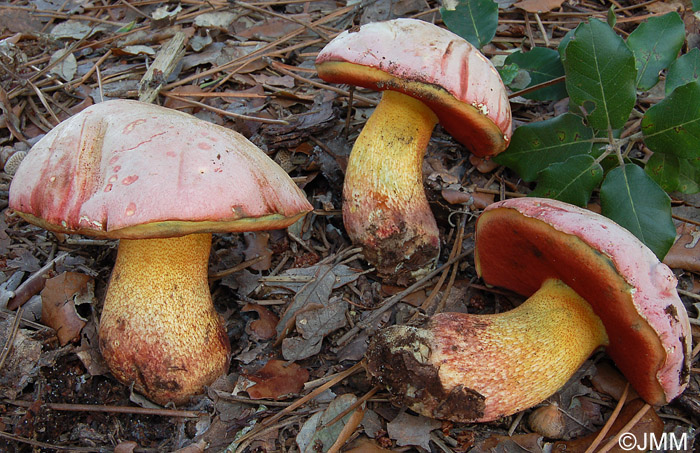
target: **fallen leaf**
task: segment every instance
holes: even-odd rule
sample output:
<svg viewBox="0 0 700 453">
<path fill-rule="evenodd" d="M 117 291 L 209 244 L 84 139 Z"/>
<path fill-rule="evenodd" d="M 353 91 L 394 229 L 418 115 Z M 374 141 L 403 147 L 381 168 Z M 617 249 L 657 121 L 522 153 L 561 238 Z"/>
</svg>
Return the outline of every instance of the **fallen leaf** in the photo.
<svg viewBox="0 0 700 453">
<path fill-rule="evenodd" d="M 77 339 L 86 322 L 76 311 L 76 305 L 83 303 L 91 303 L 94 299 L 93 289 L 94 285 L 92 278 L 84 274 L 72 272 L 65 272 L 57 276 L 46 280 L 45 287 L 41 292 L 42 302 L 42 323 L 56 330 L 59 341 L 62 346 L 73 340 Z"/>
<path fill-rule="evenodd" d="M 389 436 L 396 441 L 398 446 L 419 446 L 430 452 L 430 432 L 441 427 L 441 422 L 422 416 L 412 416 L 403 411 L 393 420 L 387 424 L 387 431 Z"/>
<path fill-rule="evenodd" d="M 52 28 L 51 33 L 52 37 L 59 39 L 64 39 L 68 38 L 78 40 L 88 36 L 88 35 L 93 34 L 99 30 L 104 30 L 104 27 L 100 26 L 94 27 L 87 22 L 75 20 L 66 20 L 68 21 L 61 22 Z"/>
<path fill-rule="evenodd" d="M 700 227 L 686 222 L 679 222 L 677 225 L 677 239 L 662 261 L 671 268 L 680 269 L 692 272 L 700 272 L 700 245 L 697 244 L 700 242 Z"/>
<path fill-rule="evenodd" d="M 24 329 L 19 329 L 16 333 L 11 349 L 3 365 L 2 372 L 0 372 L 0 396 L 6 398 L 15 399 L 25 386 L 34 380 L 40 368 L 40 358 L 42 350 L 42 346 L 41 342 L 34 339 L 30 336 L 30 332 Z M 12 330 L 13 317 L 11 317 L 0 323 L 0 344 L 5 345 Z"/>
<path fill-rule="evenodd" d="M 477 453 L 483 453 L 487 452 L 498 453 L 543 453 L 543 449 L 541 444 L 542 438 L 538 433 L 529 433 L 527 434 L 518 434 L 511 436 L 495 434 L 489 437 L 483 441 L 478 443 L 470 452 Z"/>
<path fill-rule="evenodd" d="M 650 407 L 638 422 L 633 426 L 625 431 L 641 441 L 653 433 L 656 439 L 661 439 L 661 434 L 664 430 L 664 423 L 656 413 L 653 407 Z M 640 399 L 636 399 L 625 404 L 605 436 L 599 445 L 605 445 L 612 437 L 617 435 L 636 414 L 644 407 L 645 403 Z M 586 451 L 598 434 L 598 432 L 594 432 L 574 440 L 556 442 L 552 448 L 551 452 L 582 453 Z"/>
<path fill-rule="evenodd" d="M 303 25 L 286 19 L 276 18 L 262 21 L 261 23 L 251 26 L 241 30 L 237 30 L 236 35 L 238 38 L 253 39 L 258 39 L 263 37 L 266 39 L 275 39 L 297 30 L 303 27 Z M 304 14 L 300 15 L 294 15 L 295 18 L 308 23 L 310 22 L 308 15 Z"/>
<path fill-rule="evenodd" d="M 273 359 L 268 361 L 265 366 L 253 374 L 244 376 L 255 383 L 257 383 L 246 390 L 252 399 L 283 399 L 290 395 L 299 393 L 308 379 L 309 375 L 308 371 L 295 363 L 290 363 L 280 360 Z"/>
<path fill-rule="evenodd" d="M 77 71 L 77 61 L 73 53 L 68 53 L 68 55 L 50 69 L 50 73 L 57 75 L 65 81 L 71 81 L 74 77 Z M 50 61 L 50 65 L 62 58 L 68 51 L 68 49 L 62 49 L 52 54 Z"/>
<path fill-rule="evenodd" d="M 272 251 L 268 247 L 270 234 L 261 230 L 256 232 L 248 232 L 244 233 L 245 248 L 244 251 L 245 259 L 250 260 L 261 256 L 262 260 L 255 263 L 249 266 L 251 269 L 259 271 L 269 270 L 271 266 Z"/>
<path fill-rule="evenodd" d="M 240 310 L 243 312 L 247 312 L 254 311 L 258 313 L 259 319 L 250 322 L 246 330 L 256 338 L 260 340 L 268 340 L 274 338 L 276 334 L 276 328 L 279 318 L 264 306 L 248 303 Z"/>
<path fill-rule="evenodd" d="M 353 395 L 349 393 L 337 397 L 331 402 L 326 410 L 316 413 L 305 422 L 296 437 L 296 441 L 300 451 L 306 453 L 311 453 L 321 451 L 327 451 L 334 443 L 338 438 L 345 425 L 349 421 L 356 409 L 343 416 L 340 420 L 331 425 L 325 426 L 331 421 L 354 404 L 358 399 Z"/>
<path fill-rule="evenodd" d="M 231 26 L 236 17 L 234 13 L 227 11 L 218 11 L 216 12 L 206 13 L 197 15 L 194 20 L 194 25 L 198 27 L 209 28 L 216 28 L 226 30 Z"/>
<path fill-rule="evenodd" d="M 541 13 L 548 12 L 560 8 L 564 0 L 522 0 L 512 5 L 516 7 L 524 10 L 531 13 Z"/>
</svg>

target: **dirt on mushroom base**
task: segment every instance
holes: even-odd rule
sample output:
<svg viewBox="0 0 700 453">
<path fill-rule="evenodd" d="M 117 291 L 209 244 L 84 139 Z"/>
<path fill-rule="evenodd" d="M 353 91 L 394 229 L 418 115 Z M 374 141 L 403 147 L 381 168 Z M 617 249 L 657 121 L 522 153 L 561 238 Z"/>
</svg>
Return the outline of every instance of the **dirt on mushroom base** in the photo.
<svg viewBox="0 0 700 453">
<path fill-rule="evenodd" d="M 427 331 L 418 327 L 395 337 L 397 341 L 391 342 L 380 341 L 372 342 L 366 354 L 368 362 L 368 370 L 376 384 L 389 388 L 391 401 L 398 406 L 407 406 L 425 413 L 431 413 L 434 418 L 443 419 L 448 417 L 469 421 L 481 418 L 485 407 L 485 397 L 469 388 L 458 386 L 449 391 L 443 387 L 438 368 L 428 360 L 431 353 L 430 340 L 424 335 Z"/>
</svg>

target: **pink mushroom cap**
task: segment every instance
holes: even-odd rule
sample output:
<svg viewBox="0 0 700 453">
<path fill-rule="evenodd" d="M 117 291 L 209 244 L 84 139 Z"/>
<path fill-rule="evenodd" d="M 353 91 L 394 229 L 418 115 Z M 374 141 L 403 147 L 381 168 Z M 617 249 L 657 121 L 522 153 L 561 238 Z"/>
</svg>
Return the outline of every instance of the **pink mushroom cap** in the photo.
<svg viewBox="0 0 700 453">
<path fill-rule="evenodd" d="M 330 42 L 317 56 L 316 63 L 318 74 L 324 80 L 334 83 L 355 85 L 376 90 L 395 90 L 419 99 L 433 110 L 446 130 L 475 154 L 483 157 L 497 154 L 505 149 L 510 141 L 512 125 L 511 110 L 506 90 L 497 71 L 491 63 L 478 49 L 456 34 L 430 23 L 414 19 L 396 19 L 384 22 L 371 23 L 343 32 Z"/>
<path fill-rule="evenodd" d="M 236 132 L 174 110 L 130 100 L 114 100 L 93 105 L 55 127 L 32 148 L 15 175 L 11 185 L 9 206 L 31 222 L 50 230 L 112 238 L 141 238 L 178 236 L 193 233 L 247 231 L 285 227 L 312 209 L 303 193 L 280 167 L 248 140 Z"/>
<path fill-rule="evenodd" d="M 507 288 L 527 297 L 539 289 L 543 281 L 552 278 L 559 279 L 572 288 L 590 304 L 605 326 L 610 341 L 607 352 L 640 395 L 650 404 L 663 405 L 682 393 L 688 383 L 691 353 L 691 334 L 687 312 L 676 291 L 677 280 L 669 268 L 660 262 L 650 249 L 628 231 L 609 219 L 591 211 L 551 199 L 519 198 L 490 204 L 478 220 L 475 257 L 478 273 L 491 285 Z"/>
</svg>

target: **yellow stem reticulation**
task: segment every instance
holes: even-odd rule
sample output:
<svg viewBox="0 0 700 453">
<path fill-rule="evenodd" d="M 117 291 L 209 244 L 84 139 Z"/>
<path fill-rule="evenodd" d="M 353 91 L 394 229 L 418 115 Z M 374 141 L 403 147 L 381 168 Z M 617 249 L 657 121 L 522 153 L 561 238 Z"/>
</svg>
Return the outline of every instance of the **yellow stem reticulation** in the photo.
<svg viewBox="0 0 700 453">
<path fill-rule="evenodd" d="M 100 349 L 114 376 L 126 385 L 131 385 L 157 403 L 164 404 L 168 402 L 183 403 L 228 370 L 230 349 L 229 342 L 220 317 L 213 307 L 207 279 L 207 268 L 212 235 L 207 233 L 164 239 L 121 240 L 106 296 L 100 324 Z"/>
<path fill-rule="evenodd" d="M 422 163 L 431 134 L 437 121 L 436 115 L 421 101 L 397 92 L 388 90 L 383 92 L 381 101 L 369 119 L 355 143 L 347 165 L 343 196 L 343 213 L 346 230 L 353 241 L 363 246 L 366 259 L 376 267 L 381 274 L 392 276 L 398 273 L 421 273 L 433 266 L 439 251 L 439 239 L 437 226 L 424 192 L 422 180 Z M 418 276 L 403 276 L 410 280 Z"/>
<path fill-rule="evenodd" d="M 601 321 L 586 301 L 560 280 L 547 280 L 541 288 L 519 307 L 504 313 L 492 315 L 474 315 L 458 313 L 444 313 L 434 316 L 424 328 L 398 326 L 383 333 L 371 345 L 368 353 L 370 373 L 387 385 L 400 402 L 425 415 L 462 422 L 489 421 L 532 407 L 556 392 L 597 348 L 608 344 L 607 334 Z"/>
</svg>

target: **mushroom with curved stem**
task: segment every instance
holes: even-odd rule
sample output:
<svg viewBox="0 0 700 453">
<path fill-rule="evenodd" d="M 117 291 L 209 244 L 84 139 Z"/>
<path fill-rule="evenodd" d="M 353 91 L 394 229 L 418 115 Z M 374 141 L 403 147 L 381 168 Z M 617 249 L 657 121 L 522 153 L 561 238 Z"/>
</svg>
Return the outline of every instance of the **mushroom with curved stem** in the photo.
<svg viewBox="0 0 700 453">
<path fill-rule="evenodd" d="M 508 312 L 490 315 L 442 313 L 432 317 L 425 326 L 392 326 L 374 337 L 367 352 L 369 373 L 378 381 L 389 388 L 395 401 L 428 416 L 463 422 L 493 420 L 533 406 L 557 391 L 594 350 L 603 346 L 638 393 L 652 405 L 664 405 L 681 393 L 688 383 L 690 359 L 690 327 L 686 311 L 675 290 L 676 280 L 671 271 L 633 235 L 607 218 L 586 210 L 554 200 L 523 198 L 491 204 L 477 220 L 475 256 L 477 272 L 488 284 L 506 288 L 529 297 L 523 304 Z"/>
<path fill-rule="evenodd" d="M 486 57 L 465 40 L 447 30 L 423 21 L 411 19 L 398 19 L 385 22 L 372 23 L 341 33 L 320 52 L 316 60 L 317 73 L 327 82 L 351 84 L 382 91 L 382 99 L 355 142 L 348 162 L 343 192 L 343 217 L 346 229 L 353 242 L 362 245 L 365 257 L 386 280 L 406 285 L 429 271 L 435 265 L 440 249 L 438 229 L 422 186 L 422 163 L 433 128 L 438 123 L 475 154 L 481 156 L 495 155 L 507 148 L 511 133 L 511 112 L 505 88 L 497 72 Z"/>
<path fill-rule="evenodd" d="M 100 348 L 114 376 L 159 403 L 183 403 L 228 370 L 230 342 L 220 318 L 213 305 L 206 278 L 212 233 L 237 232 L 285 228 L 312 209 L 302 192 L 279 166 L 240 134 L 177 111 L 135 101 L 117 100 L 95 104 L 58 125 L 32 148 L 15 175 L 10 188 L 10 207 L 26 220 L 52 231 L 121 240 L 105 299 L 99 331 Z"/>
</svg>

